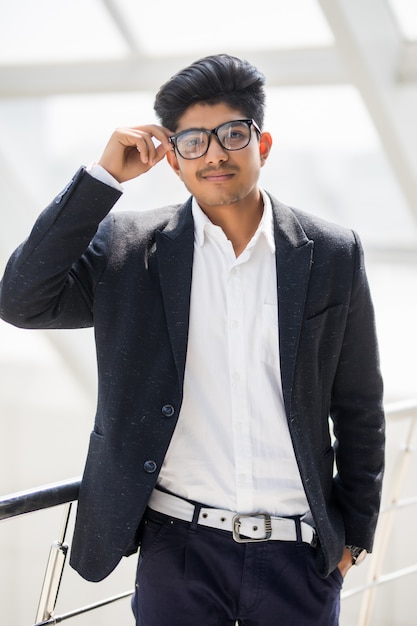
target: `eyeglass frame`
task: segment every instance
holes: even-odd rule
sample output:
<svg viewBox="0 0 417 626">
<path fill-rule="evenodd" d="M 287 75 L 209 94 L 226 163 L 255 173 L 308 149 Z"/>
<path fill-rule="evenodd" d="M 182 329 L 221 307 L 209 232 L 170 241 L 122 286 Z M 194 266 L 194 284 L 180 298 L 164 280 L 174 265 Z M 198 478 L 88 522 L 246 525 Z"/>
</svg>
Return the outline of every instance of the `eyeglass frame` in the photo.
<svg viewBox="0 0 417 626">
<path fill-rule="evenodd" d="M 260 137 L 261 131 L 254 119 L 250 118 L 241 119 L 232 120 L 223 123 L 211 130 L 200 128 L 192 128 L 186 129 L 169 137 L 169 140 L 172 144 L 174 148 L 181 157 L 186 160 L 194 160 L 202 157 L 208 152 L 210 145 L 212 135 L 214 135 L 222 149 L 229 151 L 238 151 L 248 147 L 252 137 L 251 129 L 253 127 Z M 223 145 L 218 135 L 218 130 L 225 125 L 235 123 L 246 123 L 249 128 L 249 138 L 247 143 L 243 146 L 239 148 L 228 148 Z M 186 133 L 192 132 L 193 131 L 199 131 L 205 133 L 208 139 L 207 146 L 204 152 L 197 157 L 186 157 L 182 155 L 177 146 L 177 138 Z"/>
</svg>

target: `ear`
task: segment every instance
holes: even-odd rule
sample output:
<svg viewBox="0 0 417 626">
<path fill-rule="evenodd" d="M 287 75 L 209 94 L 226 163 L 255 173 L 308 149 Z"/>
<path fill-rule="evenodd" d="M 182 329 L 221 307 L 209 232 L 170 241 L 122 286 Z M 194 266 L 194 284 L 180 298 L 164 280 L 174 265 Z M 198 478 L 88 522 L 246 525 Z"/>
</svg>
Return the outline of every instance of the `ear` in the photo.
<svg viewBox="0 0 417 626">
<path fill-rule="evenodd" d="M 267 132 L 262 132 L 260 136 L 259 143 L 259 149 L 261 161 L 261 166 L 265 165 L 265 162 L 269 155 L 270 151 L 272 147 L 272 136 Z"/>
<path fill-rule="evenodd" d="M 173 150 L 166 152 L 166 158 L 169 164 L 174 171 L 179 177 L 182 181 L 182 176 L 178 160 L 176 154 L 174 150 Z"/>
</svg>

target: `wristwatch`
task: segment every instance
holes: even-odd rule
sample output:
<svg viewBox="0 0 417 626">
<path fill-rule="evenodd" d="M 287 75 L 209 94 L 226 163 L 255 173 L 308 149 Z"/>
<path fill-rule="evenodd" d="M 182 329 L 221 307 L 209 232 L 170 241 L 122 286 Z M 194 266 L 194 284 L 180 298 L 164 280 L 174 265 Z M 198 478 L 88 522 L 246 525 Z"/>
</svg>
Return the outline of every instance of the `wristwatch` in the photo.
<svg viewBox="0 0 417 626">
<path fill-rule="evenodd" d="M 350 545 L 345 546 L 349 551 L 351 553 L 352 559 L 352 565 L 359 565 L 363 562 L 367 555 L 367 550 L 362 548 Z"/>
</svg>

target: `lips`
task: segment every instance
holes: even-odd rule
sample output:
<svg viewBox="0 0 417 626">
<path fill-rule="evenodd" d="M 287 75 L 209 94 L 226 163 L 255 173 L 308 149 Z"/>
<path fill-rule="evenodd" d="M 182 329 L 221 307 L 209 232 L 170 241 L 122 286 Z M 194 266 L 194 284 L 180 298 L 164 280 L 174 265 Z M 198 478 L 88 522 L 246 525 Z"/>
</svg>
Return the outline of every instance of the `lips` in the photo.
<svg viewBox="0 0 417 626">
<path fill-rule="evenodd" d="M 213 174 L 205 176 L 204 179 L 210 181 L 214 181 L 214 182 L 218 181 L 220 182 L 226 180 L 227 180 L 233 175 L 229 174 L 221 173 L 223 174 L 216 174 L 218 175 Z"/>
<path fill-rule="evenodd" d="M 235 171 L 230 169 L 227 170 L 223 169 L 207 169 L 200 172 L 199 177 L 206 180 L 215 181 L 220 181 L 225 180 L 229 178 L 235 174 Z"/>
</svg>

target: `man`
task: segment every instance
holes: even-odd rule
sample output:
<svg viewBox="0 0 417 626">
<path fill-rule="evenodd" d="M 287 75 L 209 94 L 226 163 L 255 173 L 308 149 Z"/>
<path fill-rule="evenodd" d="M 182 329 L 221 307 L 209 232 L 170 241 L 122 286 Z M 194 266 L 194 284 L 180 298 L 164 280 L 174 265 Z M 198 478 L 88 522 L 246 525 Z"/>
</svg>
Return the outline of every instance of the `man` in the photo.
<svg viewBox="0 0 417 626">
<path fill-rule="evenodd" d="M 225 54 L 203 58 L 169 79 L 156 96 L 155 109 L 162 124 L 115 130 L 98 163 L 79 171 L 67 187 L 39 217 L 29 238 L 11 257 L 1 285 L 1 316 L 17 326 L 39 328 L 95 327 L 99 376 L 98 407 L 79 498 L 71 562 L 83 577 L 97 582 L 109 574 L 122 557 L 141 546 L 133 608 L 139 626 L 206 626 L 283 624 L 333 626 L 338 623 L 340 590 L 346 570 L 371 550 L 379 507 L 384 456 L 382 395 L 373 312 L 357 234 L 283 205 L 257 186 L 259 175 L 272 147 L 271 135 L 263 130 L 264 76 L 250 64 Z M 185 204 L 143 213 L 109 213 L 121 192 L 120 183 L 144 174 L 165 157 L 192 196 Z M 333 422 L 334 446 L 329 427 L 329 416 Z"/>
</svg>

